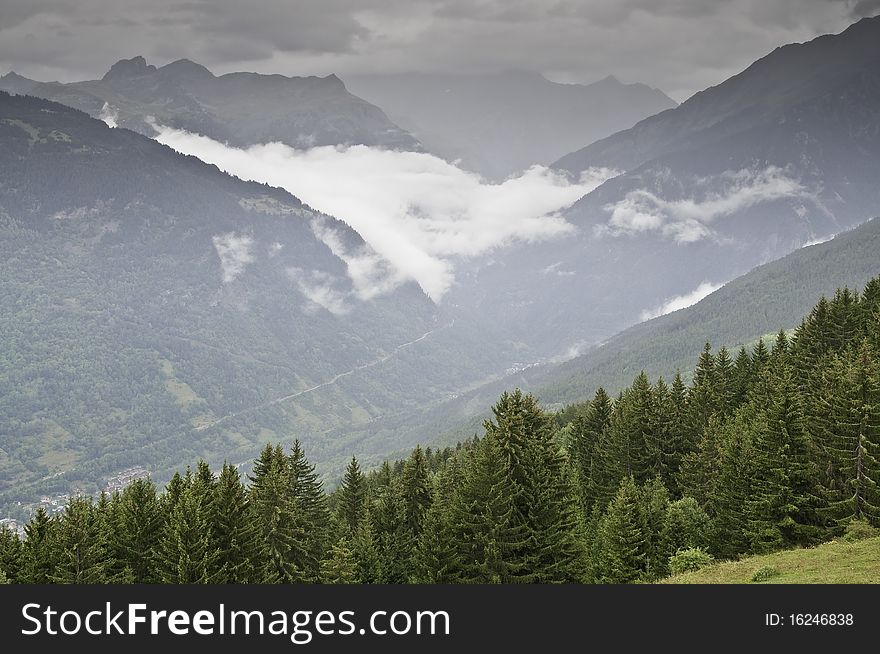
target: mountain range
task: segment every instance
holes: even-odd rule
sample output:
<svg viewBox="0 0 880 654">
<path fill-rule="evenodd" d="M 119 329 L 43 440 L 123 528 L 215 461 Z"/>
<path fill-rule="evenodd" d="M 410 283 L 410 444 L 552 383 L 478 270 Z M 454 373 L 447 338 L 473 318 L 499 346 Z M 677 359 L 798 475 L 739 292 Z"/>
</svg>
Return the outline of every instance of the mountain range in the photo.
<svg viewBox="0 0 880 654">
<path fill-rule="evenodd" d="M 588 85 L 555 83 L 539 74 L 525 71 L 508 71 L 494 74 L 423 74 L 419 73 L 359 75 L 345 76 L 345 83 L 352 92 L 382 107 L 396 122 L 418 138 L 429 151 L 451 160 L 459 160 L 462 167 L 475 171 L 492 180 L 502 180 L 535 164 L 549 164 L 571 150 L 574 143 L 587 144 L 631 126 L 640 120 L 677 105 L 661 91 L 642 84 L 624 84 L 612 76 Z"/>
<path fill-rule="evenodd" d="M 326 440 L 329 428 L 367 423 L 379 415 L 418 407 L 481 380 L 496 370 L 499 349 L 445 316 L 414 282 L 377 292 L 361 284 L 364 275 L 380 286 L 388 267 L 347 224 L 313 210 L 285 191 L 242 181 L 127 129 L 114 129 L 80 111 L 44 99 L 0 94 L 0 303 L 0 502 L 53 489 L 94 488 L 102 478 L 129 465 L 147 466 L 158 478 L 178 462 L 201 456 L 216 462 L 250 460 L 264 442 L 299 437 L 323 463 L 350 446 L 346 439 Z M 381 443 L 360 443 L 365 451 L 379 451 Z"/>
<path fill-rule="evenodd" d="M 603 341 L 667 299 L 691 294 L 701 286 L 721 284 L 807 244 L 855 226 L 875 215 L 880 204 L 880 60 L 880 17 L 862 20 L 841 33 L 777 49 L 736 76 L 662 113 L 557 161 L 556 168 L 577 176 L 593 168 L 614 168 L 618 173 L 561 214 L 578 230 L 571 238 L 510 249 L 469 270 L 449 300 L 464 306 L 480 306 L 485 315 L 517 329 L 518 338 L 540 356 L 555 356 L 574 347 Z"/>
<path fill-rule="evenodd" d="M 158 68 L 138 56 L 114 64 L 101 79 L 63 84 L 56 82 L 45 83 L 27 79 L 12 72 L 0 78 L 0 90 L 49 99 L 84 111 L 92 116 L 149 136 L 155 135 L 154 122 L 200 134 L 240 147 L 276 141 L 300 148 L 316 146 L 354 144 L 419 151 L 420 145 L 412 136 L 392 123 L 381 109 L 351 94 L 335 75 L 324 77 L 291 77 L 242 72 L 216 76 L 202 65 L 182 59 Z"/>
<path fill-rule="evenodd" d="M 143 464 L 160 480 L 183 462 L 249 461 L 264 443 L 300 438 L 323 473 L 334 476 L 354 452 L 367 464 L 452 433 L 464 436 L 501 389 L 519 385 L 535 391 L 552 406 L 585 398 L 601 383 L 627 385 L 642 367 L 654 376 L 689 367 L 694 339 L 734 346 L 793 323 L 820 295 L 878 274 L 878 221 L 847 232 L 880 212 L 880 18 L 861 20 L 842 33 L 779 48 L 739 74 L 677 106 L 657 90 L 607 79 L 589 86 L 559 85 L 535 75 L 360 77 L 350 81 L 354 96 L 338 78 L 294 78 L 240 73 L 218 76 L 186 59 L 156 69 L 140 57 L 117 62 L 101 80 L 66 84 L 37 82 L 9 73 L 0 87 L 0 505 L 46 492 L 97 488 L 110 473 Z M 531 164 L 552 162 L 560 177 L 606 172 L 612 177 L 560 214 L 575 230 L 565 238 L 495 248 L 486 256 L 456 262 L 456 285 L 436 304 L 413 282 L 400 284 L 393 269 L 340 217 L 324 215 L 283 190 L 240 180 L 153 141 L 153 121 L 240 146 L 279 140 L 295 147 L 355 144 L 440 154 L 495 180 Z M 638 323 L 722 286 L 690 309 Z"/>
</svg>

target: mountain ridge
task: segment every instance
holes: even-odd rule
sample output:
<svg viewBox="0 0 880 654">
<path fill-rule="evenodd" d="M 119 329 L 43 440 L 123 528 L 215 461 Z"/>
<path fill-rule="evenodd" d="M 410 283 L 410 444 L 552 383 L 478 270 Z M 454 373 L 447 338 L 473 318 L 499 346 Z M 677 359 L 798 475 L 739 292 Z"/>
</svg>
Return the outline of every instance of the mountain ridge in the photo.
<svg viewBox="0 0 880 654">
<path fill-rule="evenodd" d="M 0 90 L 20 94 L 24 93 L 59 102 L 84 111 L 93 117 L 106 119 L 150 137 L 156 135 L 151 120 L 242 147 L 276 141 L 300 148 L 327 145 L 362 145 L 418 151 L 422 148 L 413 137 L 390 121 L 381 109 L 351 94 L 336 75 L 321 77 L 290 77 L 241 72 L 216 76 L 204 66 L 187 59 L 180 59 L 160 67 L 148 64 L 142 55 L 116 62 L 101 79 L 67 83 L 33 81 L 12 72 L 0 79 Z"/>
<path fill-rule="evenodd" d="M 549 164 L 570 148 L 573 142 L 588 143 L 632 124 L 641 118 L 676 104 L 661 91 L 639 83 L 625 84 L 611 76 L 587 85 L 552 82 L 536 71 L 510 70 L 491 74 L 404 73 L 389 75 L 353 75 L 346 78 L 347 85 L 355 93 L 383 107 L 395 121 L 416 135 L 429 151 L 451 160 L 461 160 L 461 165 L 493 180 L 500 180 L 536 164 Z"/>
</svg>

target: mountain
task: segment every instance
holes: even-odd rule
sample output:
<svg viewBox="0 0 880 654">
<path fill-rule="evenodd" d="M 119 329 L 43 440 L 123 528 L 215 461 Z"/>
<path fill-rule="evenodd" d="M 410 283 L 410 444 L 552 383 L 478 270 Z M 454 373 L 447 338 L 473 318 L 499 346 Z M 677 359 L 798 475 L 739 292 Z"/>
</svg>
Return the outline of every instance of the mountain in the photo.
<svg viewBox="0 0 880 654">
<path fill-rule="evenodd" d="M 391 122 L 381 109 L 351 94 L 336 76 L 302 78 L 241 72 L 215 76 L 205 67 L 184 58 L 158 68 L 139 56 L 115 63 L 102 79 L 64 84 L 34 82 L 11 72 L 0 79 L 0 89 L 15 94 L 27 94 L 59 102 L 148 136 L 155 134 L 151 121 L 201 134 L 232 145 L 242 146 L 279 141 L 297 147 L 348 144 L 361 144 L 395 149 L 418 150 L 420 146 L 414 138 Z"/>
<path fill-rule="evenodd" d="M 588 85 L 555 83 L 536 73 L 509 71 L 495 74 L 432 74 L 358 75 L 345 77 L 346 84 L 352 92 L 384 108 L 395 121 L 416 136 L 429 151 L 451 160 L 461 159 L 461 165 L 494 180 L 503 179 L 536 163 L 549 164 L 570 150 L 573 144 L 587 144 L 632 125 L 646 117 L 675 106 L 675 102 L 660 91 L 641 84 L 624 84 L 612 76 Z"/>
<path fill-rule="evenodd" d="M 0 291 L 0 504 L 42 493 L 99 488 L 107 477 L 131 465 L 145 466 L 159 482 L 168 471 L 203 456 L 213 462 L 250 460 L 265 442 L 301 438 L 314 461 L 325 465 L 351 455 L 351 441 L 327 436 L 332 428 L 367 424 L 376 417 L 429 404 L 493 373 L 498 352 L 459 320 L 453 325 L 415 283 L 387 286 L 385 265 L 346 223 L 314 211 L 283 190 L 241 181 L 129 130 L 112 128 L 80 111 L 40 99 L 0 93 Z M 382 444 L 366 437 L 357 448 L 368 453 L 382 451 Z"/>
<path fill-rule="evenodd" d="M 418 413 L 393 420 L 381 420 L 369 425 L 371 431 L 382 431 L 387 443 L 405 443 L 418 433 L 429 442 L 453 443 L 477 433 L 489 407 L 503 391 L 516 387 L 535 394 L 546 406 L 551 407 L 588 400 L 601 385 L 613 395 L 628 386 L 643 369 L 653 380 L 662 375 L 669 381 L 678 370 L 687 378 L 695 364 L 694 344 L 710 342 L 715 349 L 725 346 L 735 355 L 735 349 L 768 335 L 772 338 L 779 329 L 794 329 L 822 296 L 832 297 L 838 288 L 861 289 L 867 281 L 880 274 L 880 217 L 825 242 L 802 248 L 783 258 L 758 267 L 723 286 L 694 305 L 633 326 L 565 362 L 531 366 Z"/>
<path fill-rule="evenodd" d="M 762 128 L 782 128 L 788 138 L 800 131 L 816 129 L 817 125 L 809 120 L 840 105 L 841 101 L 866 104 L 870 97 L 859 97 L 859 90 L 876 82 L 876 67 L 880 58 L 880 17 L 862 19 L 838 35 L 823 35 L 809 42 L 782 46 L 724 82 L 696 94 L 673 110 L 649 117 L 630 128 L 598 141 L 560 159 L 555 166 L 577 173 L 592 166 L 604 166 L 629 171 L 661 156 L 679 152 L 690 152 L 730 142 L 732 137 L 745 138 L 753 145 Z M 781 143 L 764 143 L 764 149 L 770 151 Z M 855 122 L 863 116 L 855 116 L 849 120 Z M 847 118 L 843 111 L 839 118 Z"/>
<path fill-rule="evenodd" d="M 595 344 L 635 322 L 667 299 L 691 294 L 703 284 L 719 285 L 807 244 L 854 226 L 880 213 L 880 22 L 880 18 L 862 20 L 842 33 L 779 49 L 737 76 L 673 108 L 598 143 L 558 163 L 577 175 L 588 168 L 611 167 L 621 171 L 561 214 L 578 231 L 569 238 L 500 252 L 490 264 L 469 270 L 449 301 L 480 308 L 492 320 L 518 328 L 518 339 L 531 349 L 533 360 L 560 354 L 575 346 Z"/>
</svg>

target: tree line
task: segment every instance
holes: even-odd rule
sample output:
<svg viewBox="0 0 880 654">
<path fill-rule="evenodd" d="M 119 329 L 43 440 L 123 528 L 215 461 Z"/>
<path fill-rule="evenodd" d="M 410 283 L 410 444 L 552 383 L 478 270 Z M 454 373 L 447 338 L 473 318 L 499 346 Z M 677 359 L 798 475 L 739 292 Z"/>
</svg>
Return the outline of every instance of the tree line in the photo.
<svg viewBox="0 0 880 654">
<path fill-rule="evenodd" d="M 353 457 L 339 487 L 329 494 L 297 441 L 288 452 L 279 445 L 266 445 L 246 480 L 228 463 L 216 475 L 205 463 L 174 477 L 161 493 L 150 480 L 139 480 L 111 496 L 73 498 L 63 512 L 51 517 L 39 508 L 26 526 L 24 540 L 7 530 L 0 531 L 0 578 L 13 583 L 619 583 L 654 580 L 708 561 L 810 545 L 838 536 L 850 527 L 880 527 L 880 278 L 875 278 L 859 294 L 846 289 L 820 301 L 792 334 L 781 330 L 769 347 L 763 340 L 734 354 L 705 345 L 688 384 L 681 375 L 653 382 L 643 373 L 614 399 L 600 387 L 590 401 L 548 414 L 533 396 L 517 391 L 502 394 L 480 437 L 445 450 L 415 448 L 409 457 L 365 473 Z"/>
</svg>

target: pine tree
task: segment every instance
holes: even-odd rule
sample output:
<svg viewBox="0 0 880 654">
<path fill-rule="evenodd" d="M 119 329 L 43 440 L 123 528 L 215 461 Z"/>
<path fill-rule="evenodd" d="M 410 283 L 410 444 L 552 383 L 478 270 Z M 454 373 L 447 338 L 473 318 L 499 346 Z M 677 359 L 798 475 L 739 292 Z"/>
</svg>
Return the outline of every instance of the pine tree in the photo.
<svg viewBox="0 0 880 654">
<path fill-rule="evenodd" d="M 154 583 L 159 581 L 154 564 L 154 548 L 158 542 L 164 520 L 163 506 L 167 504 L 159 502 L 155 487 L 149 479 L 138 479 L 129 484 L 111 503 L 111 517 L 112 527 L 110 539 L 110 547 L 116 562 L 115 574 L 122 575 L 127 571 L 133 583 Z M 182 479 L 177 475 L 178 480 L 182 486 Z"/>
<path fill-rule="evenodd" d="M 825 368 L 823 392 L 816 395 L 820 404 L 811 418 L 823 456 L 825 465 L 824 483 L 828 505 L 824 512 L 840 526 L 852 520 L 867 520 L 876 526 L 880 524 L 880 367 L 869 345 L 864 341 L 858 350 L 836 358 Z"/>
<path fill-rule="evenodd" d="M 0 569 L 5 575 L 9 583 L 14 583 L 18 581 L 22 575 L 22 568 L 24 555 L 23 550 L 23 545 L 17 534 L 5 526 L 0 526 Z"/>
<path fill-rule="evenodd" d="M 659 477 L 655 477 L 647 482 L 640 490 L 640 504 L 639 508 L 642 534 L 645 542 L 645 566 L 644 579 L 656 580 L 664 577 L 667 573 L 669 556 L 674 552 L 669 551 L 664 535 L 664 528 L 669 502 L 668 491 Z"/>
<path fill-rule="evenodd" d="M 770 354 L 762 338 L 758 342 L 752 352 L 752 375 L 753 379 L 758 377 L 763 371 L 769 363 L 770 359 Z"/>
<path fill-rule="evenodd" d="M 817 474 L 811 462 L 811 444 L 805 428 L 800 396 L 795 386 L 789 368 L 781 367 L 775 374 L 772 404 L 762 412 L 760 426 L 753 444 L 755 468 L 754 473 L 753 496 L 748 502 L 749 530 L 755 551 L 767 552 L 786 547 L 807 545 L 815 541 L 818 531 L 818 518 L 815 511 L 816 506 Z"/>
<path fill-rule="evenodd" d="M 252 583 L 260 581 L 259 562 L 255 560 L 259 551 L 259 533 L 247 492 L 235 467 L 225 463 L 217 480 L 215 490 L 211 524 L 215 544 L 218 551 L 218 563 L 220 571 L 217 577 L 217 583 Z"/>
<path fill-rule="evenodd" d="M 450 536 L 451 532 L 450 520 L 447 507 L 436 501 L 427 511 L 422 532 L 418 540 L 413 557 L 411 579 L 412 583 L 431 584 L 440 584 L 453 583 L 458 580 L 460 567 L 455 544 Z"/>
<path fill-rule="evenodd" d="M 609 426 L 612 410 L 612 402 L 604 389 L 599 387 L 585 414 L 576 418 L 572 423 L 568 447 L 571 459 L 576 472 L 579 487 L 581 491 L 581 499 L 585 512 L 589 512 L 597 500 L 595 496 L 595 485 L 592 479 L 593 459 L 599 456 L 597 450 L 601 436 Z"/>
<path fill-rule="evenodd" d="M 706 343 L 694 372 L 693 380 L 688 399 L 688 405 L 690 409 L 690 420 L 691 430 L 697 441 L 706 427 L 717 412 L 717 400 L 715 374 L 715 358 L 712 354 L 710 343 Z"/>
<path fill-rule="evenodd" d="M 716 468 L 704 503 L 711 518 L 710 549 L 717 558 L 732 558 L 749 550 L 751 544 L 747 532 L 746 504 L 752 496 L 752 481 L 754 474 L 754 462 L 753 449 L 755 419 L 751 408 L 747 405 L 739 410 L 732 419 L 719 429 Z"/>
<path fill-rule="evenodd" d="M 187 480 L 176 471 L 175 472 L 166 488 L 162 497 L 163 503 L 163 508 L 166 514 L 170 514 L 176 506 L 190 480 Z M 189 475 L 189 471 L 186 473 Z"/>
<path fill-rule="evenodd" d="M 296 440 L 293 445 L 291 453 L 288 458 L 289 492 L 292 497 L 295 508 L 293 524 L 296 539 L 302 544 L 296 549 L 293 561 L 300 575 L 295 581 L 314 583 L 320 579 L 320 563 L 327 553 L 330 535 L 328 527 L 330 515 L 326 495 L 314 465 L 310 464 L 306 458 L 300 442 Z"/>
<path fill-rule="evenodd" d="M 351 543 L 351 547 L 358 581 L 363 584 L 381 584 L 385 577 L 379 552 L 375 540 L 371 515 L 367 507 L 359 523 Z"/>
<path fill-rule="evenodd" d="M 366 478 L 360 469 L 357 459 L 353 456 L 348 465 L 339 491 L 338 512 L 349 539 L 356 533 L 367 507 L 367 485 Z"/>
<path fill-rule="evenodd" d="M 353 584 L 358 582 L 357 565 L 353 554 L 346 542 L 343 540 L 331 546 L 327 558 L 321 561 L 321 582 L 327 584 Z"/>
<path fill-rule="evenodd" d="M 725 418 L 731 414 L 735 408 L 736 396 L 736 381 L 734 364 L 730 357 L 728 350 L 722 346 L 715 357 L 714 376 L 714 392 L 717 414 Z"/>
<path fill-rule="evenodd" d="M 720 458 L 719 453 L 720 445 L 719 434 L 723 423 L 713 416 L 704 428 L 696 450 L 691 452 L 684 456 L 677 480 L 677 484 L 683 495 L 693 497 L 703 506 L 707 505 L 714 481 L 717 477 Z"/>
<path fill-rule="evenodd" d="M 633 582 L 641 578 L 645 571 L 646 559 L 646 543 L 642 528 L 642 521 L 640 513 L 640 492 L 633 478 L 629 476 L 623 480 L 614 498 L 609 504 L 599 526 L 596 561 L 596 582 L 617 584 Z"/>
<path fill-rule="evenodd" d="M 162 534 L 156 548 L 156 558 L 159 578 L 162 583 L 171 584 L 203 584 L 215 582 L 219 551 L 214 548 L 207 511 L 203 504 L 204 497 L 197 484 L 190 484 L 183 492 L 163 528 Z"/>
<path fill-rule="evenodd" d="M 692 497 L 684 497 L 669 504 L 664 521 L 661 538 L 667 551 L 671 555 L 681 549 L 695 548 L 708 549 L 711 524 L 709 516 Z"/>
<path fill-rule="evenodd" d="M 860 321 L 862 313 L 859 306 L 859 297 L 847 288 L 836 290 L 835 296 L 829 304 L 829 332 L 831 349 L 839 352 L 863 336 Z"/>
<path fill-rule="evenodd" d="M 425 516 L 433 500 L 429 480 L 427 463 L 422 448 L 417 446 L 405 463 L 402 476 L 402 496 L 404 508 L 404 524 L 412 546 L 414 546 L 421 534 Z"/>
<path fill-rule="evenodd" d="M 111 582 L 112 560 L 108 544 L 107 533 L 103 528 L 102 517 L 91 501 L 78 497 L 70 500 L 61 517 L 54 532 L 55 541 L 59 556 L 49 576 L 52 583 L 73 584 L 98 584 Z"/>
<path fill-rule="evenodd" d="M 376 547 L 379 554 L 384 583 L 397 584 L 405 583 L 410 575 L 409 563 L 413 545 L 405 524 L 405 506 L 399 477 L 388 476 L 384 483 L 377 488 L 375 500 L 370 511 L 372 516 Z"/>
<path fill-rule="evenodd" d="M 29 521 L 25 526 L 25 538 L 22 550 L 23 555 L 20 576 L 20 583 L 37 584 L 49 584 L 57 560 L 54 534 L 57 523 L 56 519 L 50 518 L 42 507 L 38 507 Z"/>
<path fill-rule="evenodd" d="M 513 518 L 525 528 L 529 546 L 524 552 L 523 568 L 531 571 L 534 582 L 579 582 L 585 574 L 585 556 L 577 490 L 565 457 L 555 439 L 552 418 L 541 410 L 536 399 L 517 390 L 513 393 L 504 393 L 493 409 L 494 420 L 486 423 L 486 440 L 495 441 L 505 464 L 505 476 L 513 494 Z"/>
<path fill-rule="evenodd" d="M 503 451 L 494 437 L 486 437 L 479 445 L 465 472 L 463 480 L 452 500 L 449 539 L 457 548 L 455 559 L 461 564 L 460 580 L 471 583 L 508 583 L 533 580 L 534 576 L 527 567 L 526 554 L 528 534 L 522 516 L 517 514 L 515 482 L 510 481 Z"/>
<path fill-rule="evenodd" d="M 260 535 L 260 547 L 258 573 L 264 583 L 290 583 L 302 578 L 302 572 L 297 568 L 296 561 L 305 558 L 306 554 L 294 517 L 297 507 L 290 491 L 290 477 L 287 460 L 280 445 L 276 446 L 266 445 L 252 468 L 250 498 Z"/>
<path fill-rule="evenodd" d="M 741 347 L 738 353 L 733 366 L 732 380 L 733 384 L 733 410 L 743 405 L 747 400 L 752 381 L 753 369 L 752 360 L 745 347 Z"/>
</svg>

